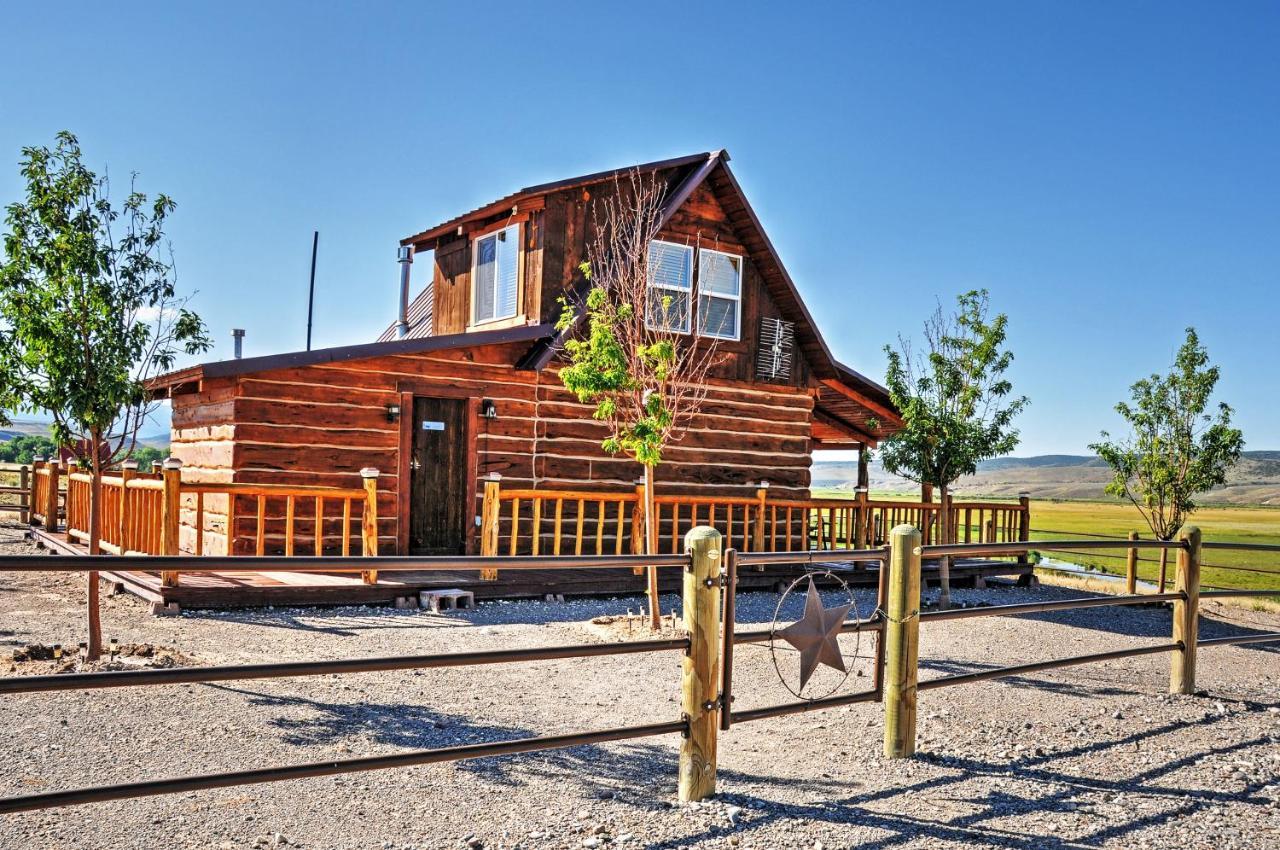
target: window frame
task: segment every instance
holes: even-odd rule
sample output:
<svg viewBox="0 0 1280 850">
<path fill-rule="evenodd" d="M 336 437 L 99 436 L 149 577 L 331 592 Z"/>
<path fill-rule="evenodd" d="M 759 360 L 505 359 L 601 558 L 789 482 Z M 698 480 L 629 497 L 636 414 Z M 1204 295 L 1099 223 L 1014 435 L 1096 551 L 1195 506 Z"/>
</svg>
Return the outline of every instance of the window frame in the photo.
<svg viewBox="0 0 1280 850">
<path fill-rule="evenodd" d="M 475 328 L 502 322 L 508 322 L 521 316 L 523 296 L 523 247 L 520 242 L 521 222 L 501 226 L 472 237 L 471 246 L 470 295 L 469 328 Z M 513 312 L 506 315 L 497 315 L 499 300 L 498 284 L 501 279 L 497 245 L 499 234 L 506 231 L 514 231 L 516 251 L 516 289 Z M 494 266 L 494 287 L 493 291 L 495 315 L 481 320 L 477 315 L 478 299 L 477 273 L 479 254 L 479 246 L 482 241 L 491 238 L 495 240 Z"/>
<path fill-rule="evenodd" d="M 745 266 L 745 259 L 743 255 L 700 246 L 698 260 L 697 307 L 699 326 L 699 336 L 725 341 L 742 341 L 742 300 Z M 703 296 L 701 266 L 702 255 L 707 252 L 720 256 L 732 258 L 737 261 L 737 292 L 733 295 L 717 292 L 706 292 L 704 297 L 734 301 L 734 335 L 707 332 L 704 326 L 700 300 Z"/>
<path fill-rule="evenodd" d="M 655 238 L 650 240 L 649 247 L 645 250 L 650 251 L 655 243 L 679 249 L 687 253 L 689 273 L 687 288 L 681 288 L 652 282 L 647 270 L 646 288 L 645 327 L 650 330 L 688 335 L 692 333 L 696 303 L 696 296 L 694 279 L 696 255 L 692 245 Z M 665 292 L 685 293 L 688 297 L 688 306 L 683 327 L 665 327 L 651 323 L 651 313 L 647 299 L 650 290 L 659 290 Z"/>
</svg>

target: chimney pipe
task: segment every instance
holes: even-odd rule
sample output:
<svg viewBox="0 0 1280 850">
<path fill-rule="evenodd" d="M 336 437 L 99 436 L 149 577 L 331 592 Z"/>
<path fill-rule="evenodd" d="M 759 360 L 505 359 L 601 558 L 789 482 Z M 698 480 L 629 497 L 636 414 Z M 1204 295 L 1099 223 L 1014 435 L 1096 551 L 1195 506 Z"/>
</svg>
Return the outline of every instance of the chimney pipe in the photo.
<svg viewBox="0 0 1280 850">
<path fill-rule="evenodd" d="M 403 338 L 407 336 L 409 330 L 408 319 L 409 299 L 410 269 L 413 259 L 413 246 L 401 246 L 398 250 L 398 261 L 400 265 L 400 299 L 397 326 L 397 338 Z"/>
<path fill-rule="evenodd" d="M 245 333 L 245 329 L 233 329 L 232 332 L 234 343 L 234 359 L 241 359 L 243 350 L 243 340 Z"/>
</svg>

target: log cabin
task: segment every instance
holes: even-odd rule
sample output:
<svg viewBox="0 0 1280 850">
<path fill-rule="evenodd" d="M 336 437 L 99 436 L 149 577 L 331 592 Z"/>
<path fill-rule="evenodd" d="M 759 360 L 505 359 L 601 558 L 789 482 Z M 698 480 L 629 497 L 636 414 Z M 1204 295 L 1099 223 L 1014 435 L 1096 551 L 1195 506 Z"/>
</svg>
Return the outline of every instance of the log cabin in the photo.
<svg viewBox="0 0 1280 850">
<path fill-rule="evenodd" d="M 183 464 L 184 481 L 358 486 L 361 469 L 377 468 L 380 553 L 456 554 L 477 552 L 483 482 L 500 476 L 503 487 L 588 492 L 633 492 L 639 466 L 602 451 L 603 427 L 557 378 L 565 332 L 555 330 L 561 297 L 583 287 L 581 265 L 595 226 L 594 205 L 623 187 L 621 178 L 639 172 L 664 186 L 659 235 L 649 250 L 651 285 L 686 307 L 678 320 L 718 339 L 719 358 L 708 383 L 706 402 L 679 442 L 669 447 L 655 477 L 661 492 L 696 495 L 754 494 L 764 481 L 774 497 L 807 499 L 814 449 L 867 449 L 902 425 L 885 388 L 836 360 L 734 175 L 726 151 L 713 151 L 531 186 L 400 240 L 400 314 L 375 341 L 365 344 L 206 363 L 159 376 L 149 387 L 172 407 L 171 451 Z M 257 517 L 234 505 L 204 513 L 204 553 L 251 554 Z M 417 294 L 409 292 L 409 265 L 432 262 L 432 282 Z M 183 550 L 196 530 L 184 529 Z"/>
</svg>

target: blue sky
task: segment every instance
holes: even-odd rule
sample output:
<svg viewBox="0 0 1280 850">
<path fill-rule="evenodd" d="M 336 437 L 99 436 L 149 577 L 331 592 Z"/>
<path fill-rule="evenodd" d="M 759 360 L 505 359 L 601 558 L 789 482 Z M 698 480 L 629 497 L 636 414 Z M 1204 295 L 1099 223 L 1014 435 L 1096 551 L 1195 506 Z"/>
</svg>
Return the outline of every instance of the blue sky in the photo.
<svg viewBox="0 0 1280 850">
<path fill-rule="evenodd" d="M 230 327 L 246 327 L 249 355 L 302 348 L 311 232 L 321 231 L 315 333 L 317 346 L 369 341 L 395 316 L 397 239 L 527 184 L 722 146 L 837 356 L 875 378 L 884 374 L 883 344 L 917 329 L 936 298 L 983 286 L 1010 317 L 1016 388 L 1030 396 L 1019 454 L 1084 451 L 1135 378 L 1167 365 L 1186 325 L 1195 324 L 1224 374 L 1220 395 L 1234 406 L 1250 448 L 1280 448 L 1280 388 L 1275 355 L 1280 238 L 1280 8 L 1272 3 L 842 3 L 804 14 L 788 4 L 362 4 L 61 4 L 56 17 L 38 4 L 10 5 L 0 35 L 0 203 L 18 198 L 18 150 L 68 128 L 79 134 L 89 162 L 173 196 L 179 205 L 171 230 L 181 281 L 219 340 L 214 357 L 230 356 Z"/>
</svg>

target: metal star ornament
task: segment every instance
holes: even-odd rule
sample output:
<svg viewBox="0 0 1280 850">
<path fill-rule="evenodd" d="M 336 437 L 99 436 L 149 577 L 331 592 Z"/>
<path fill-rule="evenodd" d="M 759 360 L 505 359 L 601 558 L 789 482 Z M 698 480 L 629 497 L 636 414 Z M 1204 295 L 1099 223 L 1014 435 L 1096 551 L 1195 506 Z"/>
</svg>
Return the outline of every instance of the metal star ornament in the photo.
<svg viewBox="0 0 1280 850">
<path fill-rule="evenodd" d="M 810 577 L 806 597 L 804 614 L 802 618 L 776 634 L 801 653 L 800 690 L 804 688 L 820 663 L 842 672 L 848 672 L 837 641 L 840 630 L 852 605 L 848 604 L 825 610 L 814 583 Z"/>
</svg>

